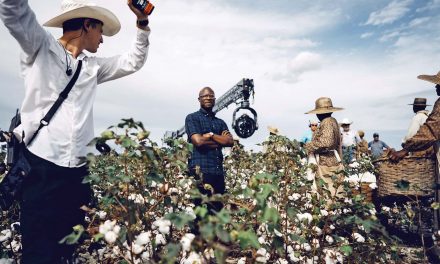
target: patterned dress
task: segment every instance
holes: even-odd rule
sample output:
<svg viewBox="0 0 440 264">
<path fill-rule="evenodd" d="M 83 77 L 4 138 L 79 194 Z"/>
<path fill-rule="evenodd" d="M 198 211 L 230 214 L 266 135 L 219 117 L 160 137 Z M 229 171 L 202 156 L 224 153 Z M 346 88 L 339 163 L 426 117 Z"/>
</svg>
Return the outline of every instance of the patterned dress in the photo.
<svg viewBox="0 0 440 264">
<path fill-rule="evenodd" d="M 320 125 L 317 129 L 313 137 L 312 141 L 305 144 L 305 149 L 310 153 L 319 154 L 319 165 L 328 166 L 338 166 L 339 162 L 336 157 L 334 151 L 335 150 L 340 154 L 341 140 L 339 127 L 336 119 L 332 117 L 328 117 L 321 121 Z"/>
</svg>

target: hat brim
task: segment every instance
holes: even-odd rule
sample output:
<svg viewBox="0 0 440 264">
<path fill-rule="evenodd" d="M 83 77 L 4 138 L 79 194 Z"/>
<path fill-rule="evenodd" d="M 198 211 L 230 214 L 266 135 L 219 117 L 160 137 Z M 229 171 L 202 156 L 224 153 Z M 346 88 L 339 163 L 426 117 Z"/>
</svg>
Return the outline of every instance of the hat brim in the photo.
<svg viewBox="0 0 440 264">
<path fill-rule="evenodd" d="M 420 75 L 416 78 L 423 80 L 436 84 L 440 84 L 440 78 L 436 75 Z"/>
<path fill-rule="evenodd" d="M 426 104 L 407 104 L 409 105 L 422 106 L 430 106 L 432 105 Z"/>
<path fill-rule="evenodd" d="M 62 28 L 64 22 L 76 18 L 90 18 L 97 19 L 103 23 L 102 31 L 103 29 L 103 35 L 108 36 L 112 36 L 118 33 L 121 27 L 121 25 L 118 19 L 112 12 L 107 9 L 101 7 L 95 6 L 86 6 L 78 8 L 62 13 L 43 24 L 43 26 L 50 27 L 55 27 Z"/>
<path fill-rule="evenodd" d="M 307 112 L 304 114 L 321 114 L 330 113 L 342 110 L 344 110 L 344 108 L 334 107 L 331 107 L 327 108 L 315 109 Z"/>
</svg>

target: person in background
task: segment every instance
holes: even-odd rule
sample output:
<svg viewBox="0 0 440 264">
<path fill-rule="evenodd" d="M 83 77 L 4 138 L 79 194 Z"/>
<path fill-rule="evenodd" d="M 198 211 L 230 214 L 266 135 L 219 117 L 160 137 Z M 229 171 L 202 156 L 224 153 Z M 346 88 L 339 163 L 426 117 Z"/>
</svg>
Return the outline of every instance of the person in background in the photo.
<svg viewBox="0 0 440 264">
<path fill-rule="evenodd" d="M 378 133 L 374 133 L 373 136 L 373 141 L 372 141 L 368 143 L 368 147 L 370 150 L 371 155 L 373 160 L 381 157 L 385 150 L 389 149 L 389 146 L 384 142 L 380 140 L 379 139 L 379 135 Z"/>
<path fill-rule="evenodd" d="M 317 176 L 323 180 L 328 185 L 328 189 L 332 196 L 340 196 L 342 189 L 341 185 L 343 176 L 339 175 L 334 182 L 332 178 L 337 172 L 341 170 L 341 161 L 340 157 L 341 153 L 341 137 L 338 123 L 332 115 L 333 112 L 342 110 L 344 108 L 334 107 L 330 98 L 326 97 L 320 97 L 315 102 L 315 109 L 314 109 L 305 113 L 308 114 L 315 114 L 320 122 L 320 124 L 312 140 L 304 145 L 305 148 L 309 155 L 313 155 L 318 165 L 318 169 Z"/>
<path fill-rule="evenodd" d="M 87 146 L 94 137 L 93 106 L 99 84 L 126 76 L 141 69 L 147 58 L 149 43 L 148 17 L 133 6 L 132 1 L 128 1 L 128 6 L 134 14 L 132 24 L 133 28 L 137 27 L 132 44 L 120 38 L 120 47 L 127 45 L 127 51 L 119 55 L 103 57 L 91 56 L 84 52 L 96 53 L 103 42 L 103 36 L 112 36 L 119 32 L 121 25 L 116 16 L 109 10 L 83 0 L 64 0 L 61 4 L 61 12 L 42 26 L 62 28 L 64 33 L 57 39 L 40 25 L 27 0 L 0 0 L 0 18 L 12 36 L 16 39 L 22 50 L 20 65 L 25 89 L 24 98 L 21 108 L 21 125 L 14 130 L 14 134 L 26 136 L 22 139 L 27 147 L 25 155 L 31 166 L 30 174 L 24 179 L 21 192 L 20 211 L 20 225 L 22 248 L 22 264 L 58 263 L 76 263 L 74 252 L 76 246 L 58 242 L 73 231 L 73 226 L 84 224 L 85 212 L 79 208 L 89 203 L 92 192 L 89 184 L 83 184 L 83 179 L 88 175 L 87 154 L 89 150 Z M 78 78 L 69 95 L 48 124 L 42 120 L 72 78 L 78 68 Z"/>
<path fill-rule="evenodd" d="M 408 104 L 413 106 L 413 111 L 415 114 L 411 121 L 406 135 L 402 141 L 403 144 L 409 139 L 415 135 L 419 129 L 425 122 L 429 115 L 429 111 L 427 109 L 426 111 L 427 103 L 427 99 L 425 98 L 415 98 L 413 104 Z"/>
<path fill-rule="evenodd" d="M 362 158 L 360 157 L 364 156 L 368 155 L 368 143 L 364 138 L 365 134 L 364 131 L 360 130 L 359 129 L 358 134 L 360 138 L 360 142 L 357 143 L 356 151 L 357 157 L 357 159 Z"/>
<path fill-rule="evenodd" d="M 309 120 L 309 127 L 310 129 L 301 137 L 300 142 L 300 143 L 304 144 L 311 141 L 313 137 L 313 136 L 317 129 L 319 124 L 319 122 L 314 120 Z"/>
<path fill-rule="evenodd" d="M 350 127 L 352 123 L 348 118 L 344 118 L 341 123 L 342 148 L 343 160 L 345 164 L 351 163 L 355 158 L 356 147 L 359 142 L 360 142 L 360 138 L 356 131 L 352 130 Z"/>
</svg>

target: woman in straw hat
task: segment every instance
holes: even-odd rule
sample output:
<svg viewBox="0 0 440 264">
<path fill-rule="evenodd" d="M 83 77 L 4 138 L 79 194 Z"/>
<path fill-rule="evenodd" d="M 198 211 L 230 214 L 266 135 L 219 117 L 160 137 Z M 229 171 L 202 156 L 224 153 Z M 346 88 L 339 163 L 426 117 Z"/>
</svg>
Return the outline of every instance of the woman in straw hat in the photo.
<svg viewBox="0 0 440 264">
<path fill-rule="evenodd" d="M 88 151 L 86 146 L 94 138 L 93 111 L 93 104 L 96 93 L 97 84 L 122 77 L 135 72 L 143 66 L 146 60 L 149 42 L 148 16 L 134 8 L 130 0 L 127 4 L 137 18 L 137 34 L 131 49 L 126 53 L 108 58 L 89 57 L 83 51 L 95 53 L 103 41 L 102 35 L 113 36 L 120 30 L 120 22 L 112 12 L 83 0 L 63 0 L 60 13 L 44 24 L 44 26 L 62 28 L 64 32 L 60 38 L 55 38 L 40 25 L 26 0 L 1 0 L 0 5 L 0 18 L 19 44 L 23 52 L 21 59 L 21 69 L 25 82 L 25 97 L 21 107 L 21 126 L 14 131 L 19 135 L 25 134 L 24 141 L 27 145 L 26 156 L 32 167 L 30 174 L 25 178 L 22 188 L 22 199 L 20 209 L 23 254 L 21 263 L 72 263 L 74 246 L 58 243 L 62 238 L 72 232 L 72 227 L 84 222 L 84 212 L 79 208 L 90 201 L 91 187 L 81 182 L 88 173 L 85 157 Z M 76 80 L 66 101 L 59 106 L 55 114 L 40 126 L 40 121 L 49 111 L 70 80 Z"/>
<path fill-rule="evenodd" d="M 305 114 L 315 114 L 320 122 L 320 124 L 311 142 L 306 143 L 304 146 L 308 153 L 315 156 L 318 167 L 318 176 L 328 184 L 328 188 L 332 196 L 337 196 L 342 189 L 342 188 L 337 187 L 341 185 L 342 181 L 334 182 L 331 177 L 338 171 L 341 170 L 341 140 L 338 122 L 331 116 L 333 112 L 343 110 L 343 108 L 334 107 L 330 98 L 322 97 L 316 100 L 314 109 Z"/>
<path fill-rule="evenodd" d="M 399 151 L 391 151 L 389 155 L 391 160 L 397 162 L 404 158 L 410 152 L 421 151 L 429 149 L 430 147 L 434 147 L 436 154 L 437 165 L 436 172 L 436 185 L 439 185 L 439 166 L 440 154 L 439 150 L 440 130 L 440 97 L 435 103 L 432 111 L 427 118 L 425 122 L 412 137 L 406 140 L 402 145 L 403 149 Z M 440 263 L 440 249 L 436 246 L 432 246 L 432 241 L 428 240 L 427 244 L 428 250 L 428 256 L 433 263 Z M 440 72 L 435 75 L 420 75 L 418 78 L 435 84 L 436 92 L 439 97 L 440 95 Z M 439 231 L 439 210 L 434 210 L 433 231 Z M 435 195 L 436 202 L 439 202 L 439 191 L 437 188 Z M 429 204 L 424 205 L 429 207 Z"/>
</svg>

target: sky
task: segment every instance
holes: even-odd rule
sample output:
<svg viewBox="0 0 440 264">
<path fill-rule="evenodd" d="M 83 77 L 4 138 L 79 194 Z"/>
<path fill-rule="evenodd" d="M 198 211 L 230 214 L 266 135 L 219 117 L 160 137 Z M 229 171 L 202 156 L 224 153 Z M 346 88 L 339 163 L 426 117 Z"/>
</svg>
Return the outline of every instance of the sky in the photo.
<svg viewBox="0 0 440 264">
<path fill-rule="evenodd" d="M 312 1 L 300 0 L 159 0 L 152 2 L 156 7 L 150 18 L 151 29 L 149 55 L 145 66 L 137 73 L 99 86 L 94 109 L 95 129 L 96 135 L 123 118 L 131 117 L 143 122 L 154 140 L 160 142 L 165 131 L 178 129 L 184 125 L 185 116 L 199 109 L 197 98 L 199 90 L 206 86 L 212 87 L 218 98 L 243 78 L 254 79 L 255 95 L 250 104 L 257 111 L 259 128 L 251 138 L 240 140 L 247 148 L 260 149 L 255 144 L 263 141 L 268 135 L 267 126 L 278 127 L 282 134 L 292 139 L 301 137 L 308 128 L 308 122 L 316 116 L 303 114 L 314 108 L 316 99 L 323 96 L 332 98 L 334 106 L 345 108 L 333 115 L 339 120 L 347 118 L 353 121 L 352 128 L 366 131 L 366 139 L 371 141 L 373 132 L 379 132 L 382 140 L 394 147 L 398 148 L 413 115 L 410 104 L 415 97 L 426 97 L 432 106 L 436 99 L 434 85 L 416 78 L 421 74 L 435 74 L 439 71 L 440 53 L 440 0 L 356 0 L 316 0 Z M 11 118 L 23 97 L 23 81 L 19 76 L 19 62 L 20 48 L 2 23 L 0 29 L 2 60 L 0 67 L 0 128 L 7 129 Z M 121 30 L 115 37 L 104 37 L 104 42 L 95 56 L 110 56 L 127 51 L 136 33 L 135 18 L 123 0 L 97 0 L 97 4 L 105 6 L 117 15 L 123 25 Z M 39 21 L 43 23 L 59 13 L 60 1 L 46 0 L 28 0 Z M 216 115 L 226 121 L 231 130 L 232 113 L 237 106 L 232 105 Z M 47 29 L 57 37 L 61 36 L 61 29 Z"/>
</svg>

